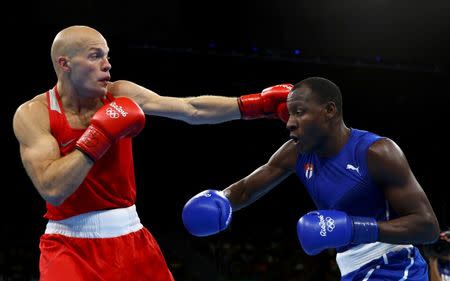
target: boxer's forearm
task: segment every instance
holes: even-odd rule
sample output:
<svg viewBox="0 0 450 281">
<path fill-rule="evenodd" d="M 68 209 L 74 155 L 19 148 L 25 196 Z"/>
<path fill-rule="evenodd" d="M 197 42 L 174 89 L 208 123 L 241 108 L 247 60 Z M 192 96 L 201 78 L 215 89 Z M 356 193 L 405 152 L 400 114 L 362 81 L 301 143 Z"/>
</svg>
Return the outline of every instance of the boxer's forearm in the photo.
<svg viewBox="0 0 450 281">
<path fill-rule="evenodd" d="M 94 163 L 87 155 L 77 150 L 76 150 L 71 153 L 61 158 L 51 162 L 40 175 L 34 175 L 30 174 L 30 176 L 42 197 L 50 204 L 57 206 L 63 203 L 70 195 L 74 193 L 81 184 L 85 178 Z"/>
<path fill-rule="evenodd" d="M 193 124 L 202 124 L 207 123 L 209 124 L 220 123 L 232 120 L 241 119 L 241 114 L 238 105 L 237 98 L 233 98 L 216 96 L 197 96 L 199 97 L 184 98 L 189 109 L 189 114 L 187 115 L 186 122 Z"/>
<path fill-rule="evenodd" d="M 379 241 L 394 244 L 425 244 L 434 242 L 438 238 L 439 232 L 433 219 L 433 216 L 425 214 L 415 214 L 406 216 L 384 222 L 378 222 L 379 226 Z"/>
</svg>

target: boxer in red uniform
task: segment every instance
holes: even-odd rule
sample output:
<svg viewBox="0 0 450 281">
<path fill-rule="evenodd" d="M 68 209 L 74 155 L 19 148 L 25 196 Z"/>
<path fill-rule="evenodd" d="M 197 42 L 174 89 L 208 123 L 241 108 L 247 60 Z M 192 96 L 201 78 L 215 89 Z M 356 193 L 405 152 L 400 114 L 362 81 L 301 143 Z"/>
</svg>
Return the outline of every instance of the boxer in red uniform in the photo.
<svg viewBox="0 0 450 281">
<path fill-rule="evenodd" d="M 45 93 L 40 94 L 22 104 L 15 113 L 13 123 L 14 131 L 20 146 L 21 158 L 26 171 L 39 193 L 46 202 L 47 211 L 44 216 L 48 221 L 46 229 L 40 240 L 40 281 L 67 280 L 142 280 L 165 281 L 173 278 L 157 243 L 150 233 L 140 222 L 135 206 L 136 192 L 132 151 L 132 138 L 144 128 L 145 114 L 162 116 L 184 121 L 191 124 L 209 124 L 238 119 L 275 118 L 287 120 L 286 97 L 293 85 L 285 84 L 268 87 L 260 93 L 242 96 L 238 98 L 215 96 L 202 96 L 186 98 L 165 97 L 129 81 L 110 82 L 111 65 L 108 59 L 109 48 L 105 39 L 98 31 L 86 26 L 72 26 L 58 32 L 51 47 L 51 57 L 57 77 L 57 84 Z"/>
</svg>

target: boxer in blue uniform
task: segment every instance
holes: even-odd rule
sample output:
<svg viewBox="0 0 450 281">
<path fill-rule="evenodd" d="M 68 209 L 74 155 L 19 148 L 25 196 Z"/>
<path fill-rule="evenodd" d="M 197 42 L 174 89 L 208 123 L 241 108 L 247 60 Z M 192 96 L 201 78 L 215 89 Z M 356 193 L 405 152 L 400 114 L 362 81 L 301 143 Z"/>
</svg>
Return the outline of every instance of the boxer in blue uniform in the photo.
<svg viewBox="0 0 450 281">
<path fill-rule="evenodd" d="M 249 205 L 267 193 L 290 175 L 295 172 L 307 190 L 318 209 L 302 216 L 297 223 L 297 234 L 303 250 L 311 256 L 329 248 L 335 248 L 338 254 L 336 258 L 343 280 L 428 280 L 427 264 L 414 244 L 431 243 L 439 237 L 439 227 L 436 217 L 427 197 L 414 175 L 403 152 L 393 140 L 365 131 L 347 127 L 343 120 L 341 91 L 332 81 L 319 77 L 310 77 L 296 84 L 289 93 L 287 103 L 290 116 L 287 125 L 291 139 L 281 146 L 266 163 L 247 176 L 223 190 L 206 190 L 191 198 L 183 208 L 182 218 L 186 229 L 195 236 L 205 236 L 214 234 L 227 228 L 230 223 L 233 212 Z"/>
</svg>

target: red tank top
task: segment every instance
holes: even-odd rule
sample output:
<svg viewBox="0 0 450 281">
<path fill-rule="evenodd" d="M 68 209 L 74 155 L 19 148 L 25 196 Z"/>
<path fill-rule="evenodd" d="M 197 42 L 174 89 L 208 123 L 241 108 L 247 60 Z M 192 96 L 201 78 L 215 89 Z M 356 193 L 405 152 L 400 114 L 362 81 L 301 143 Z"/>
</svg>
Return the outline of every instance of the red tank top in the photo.
<svg viewBox="0 0 450 281">
<path fill-rule="evenodd" d="M 59 220 L 92 211 L 128 207 L 135 203 L 136 193 L 134 167 L 132 153 L 132 143 L 131 138 L 123 138 L 111 146 L 109 150 L 95 163 L 84 180 L 75 192 L 66 199 L 60 206 L 56 206 L 46 203 L 47 211 L 43 218 L 54 220 Z M 84 133 L 85 129 L 74 129 L 70 127 L 63 110 L 61 99 L 55 87 L 47 92 L 48 109 L 51 133 L 55 137 L 59 144 L 61 155 L 63 156 L 71 152 L 75 149 L 76 140 Z M 102 99 L 103 103 L 111 102 L 115 98 L 109 93 Z"/>
</svg>

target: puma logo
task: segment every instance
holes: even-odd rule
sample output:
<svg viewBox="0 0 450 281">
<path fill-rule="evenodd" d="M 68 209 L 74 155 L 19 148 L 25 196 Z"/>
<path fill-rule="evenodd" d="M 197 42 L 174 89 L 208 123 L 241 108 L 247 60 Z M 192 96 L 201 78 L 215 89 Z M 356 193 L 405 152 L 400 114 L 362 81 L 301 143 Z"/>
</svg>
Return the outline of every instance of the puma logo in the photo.
<svg viewBox="0 0 450 281">
<path fill-rule="evenodd" d="M 351 170 L 355 171 L 359 174 L 360 174 L 359 169 L 359 167 L 356 167 L 350 164 L 347 164 L 346 168 L 347 170 Z"/>
</svg>

